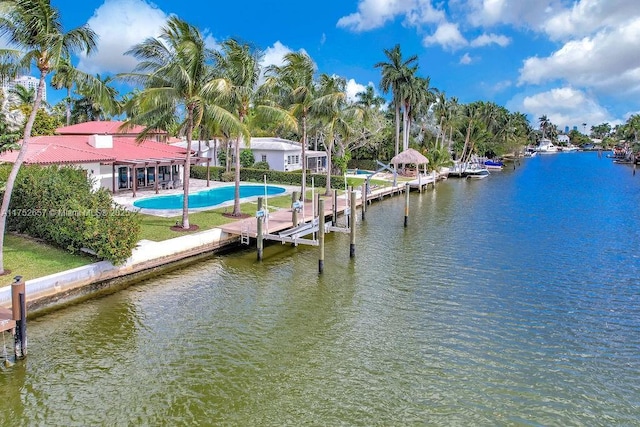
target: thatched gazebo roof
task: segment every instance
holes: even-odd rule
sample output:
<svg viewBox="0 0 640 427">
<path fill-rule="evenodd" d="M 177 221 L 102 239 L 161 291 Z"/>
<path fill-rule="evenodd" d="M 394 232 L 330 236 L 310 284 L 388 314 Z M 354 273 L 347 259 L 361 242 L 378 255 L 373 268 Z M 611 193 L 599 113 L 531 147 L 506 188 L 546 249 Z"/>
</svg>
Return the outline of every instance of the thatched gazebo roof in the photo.
<svg viewBox="0 0 640 427">
<path fill-rule="evenodd" d="M 414 165 L 428 164 L 428 159 L 423 155 L 415 149 L 410 148 L 402 152 L 392 158 L 390 163 L 395 165 L 400 164 L 416 164 Z"/>
</svg>

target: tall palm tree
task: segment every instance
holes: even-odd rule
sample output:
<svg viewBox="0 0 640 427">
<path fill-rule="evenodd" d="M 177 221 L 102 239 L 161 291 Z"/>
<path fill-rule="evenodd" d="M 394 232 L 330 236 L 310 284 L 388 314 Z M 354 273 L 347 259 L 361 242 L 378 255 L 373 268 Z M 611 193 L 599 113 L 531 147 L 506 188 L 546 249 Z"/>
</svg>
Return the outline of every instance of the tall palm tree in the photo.
<svg viewBox="0 0 640 427">
<path fill-rule="evenodd" d="M 287 108 L 292 115 L 298 119 L 301 136 L 302 161 L 301 200 L 304 200 L 306 189 L 306 172 L 307 168 L 306 151 L 308 143 L 308 121 L 314 105 L 323 102 L 318 100 L 318 93 L 314 79 L 316 67 L 310 56 L 301 52 L 290 52 L 283 57 L 283 66 L 271 65 L 266 70 L 266 80 L 263 88 L 273 94 L 282 107 Z"/>
<path fill-rule="evenodd" d="M 234 39 L 228 39 L 222 43 L 222 50 L 216 54 L 217 68 L 219 77 L 216 81 L 216 86 L 219 93 L 219 98 L 236 117 L 240 124 L 244 125 L 245 120 L 249 114 L 250 107 L 256 93 L 260 72 L 260 53 L 247 44 L 243 44 Z M 245 135 L 247 144 L 250 138 L 247 131 L 243 133 L 237 133 L 234 151 L 235 177 L 235 186 L 233 216 L 241 216 L 240 203 L 240 146 Z"/>
<path fill-rule="evenodd" d="M 135 94 L 128 102 L 126 108 L 130 116 L 125 122 L 126 127 L 136 124 L 146 126 L 138 138 L 142 140 L 153 130 L 160 128 L 170 122 L 172 117 L 178 117 L 179 129 L 186 137 L 187 145 L 183 178 L 183 186 L 184 196 L 182 218 L 182 228 L 189 229 L 188 203 L 192 137 L 194 129 L 198 128 L 204 117 L 219 122 L 223 128 L 240 133 L 243 128 L 235 116 L 215 103 L 216 81 L 210 62 L 214 56 L 214 52 L 206 47 L 203 36 L 196 27 L 172 15 L 162 28 L 157 38 L 149 38 L 133 47 L 127 52 L 141 61 L 132 72 L 120 76 L 125 79 L 143 84 L 144 88 Z"/>
<path fill-rule="evenodd" d="M 374 66 L 381 69 L 382 76 L 380 87 L 384 94 L 391 92 L 393 96 L 393 101 L 395 112 L 396 121 L 395 148 L 395 155 L 399 154 L 400 128 L 400 113 L 402 102 L 402 97 L 401 92 L 406 85 L 407 81 L 417 70 L 417 63 L 418 57 L 414 55 L 403 61 L 400 45 L 396 44 L 393 49 L 385 49 L 384 54 L 390 62 L 377 62 Z"/>
<path fill-rule="evenodd" d="M 540 128 L 542 131 L 542 138 L 545 139 L 546 137 L 546 132 L 547 128 L 552 124 L 546 115 L 542 115 L 538 120 L 539 122 Z"/>
<path fill-rule="evenodd" d="M 24 129 L 22 146 L 8 177 L 0 211 L 0 274 L 4 273 L 3 248 L 7 214 L 15 181 L 27 151 L 35 118 L 42 102 L 45 80 L 48 74 L 57 69 L 62 58 L 78 52 L 91 53 L 96 45 L 96 34 L 86 25 L 64 33 L 60 15 L 57 9 L 52 6 L 48 0 L 4 0 L 0 5 L 0 37 L 5 37 L 11 49 L 0 49 L 0 55 L 3 59 L 2 71 L 6 74 L 2 77 L 14 77 L 20 73 L 28 73 L 33 65 L 37 68 L 40 75 L 35 99 Z"/>
</svg>

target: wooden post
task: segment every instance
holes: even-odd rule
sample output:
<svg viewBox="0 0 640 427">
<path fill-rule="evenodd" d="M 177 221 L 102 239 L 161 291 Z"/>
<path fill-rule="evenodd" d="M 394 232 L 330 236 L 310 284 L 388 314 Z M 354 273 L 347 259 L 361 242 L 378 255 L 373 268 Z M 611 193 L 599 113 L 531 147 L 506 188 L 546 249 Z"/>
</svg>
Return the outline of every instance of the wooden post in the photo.
<svg viewBox="0 0 640 427">
<path fill-rule="evenodd" d="M 264 244 L 263 237 L 263 224 L 264 218 L 262 214 L 263 202 L 263 197 L 258 197 L 257 208 L 259 213 L 256 218 L 257 224 L 257 260 L 262 262 L 263 258 L 263 248 Z"/>
<path fill-rule="evenodd" d="M 293 227 L 297 226 L 299 223 L 298 214 L 298 210 L 293 205 L 297 202 L 299 202 L 299 192 L 295 191 L 293 191 L 292 196 L 292 223 Z"/>
<path fill-rule="evenodd" d="M 350 226 L 350 258 L 355 258 L 355 222 L 356 202 L 356 192 L 352 190 L 351 195 L 351 201 L 350 205 L 352 214 Z M 363 206 L 364 208 L 364 203 Z"/>
<path fill-rule="evenodd" d="M 324 264 L 325 250 L 324 246 L 325 234 L 325 225 L 324 206 L 325 202 L 324 199 L 318 198 L 318 216 L 317 218 L 319 222 L 318 226 L 319 228 L 318 232 L 319 250 L 319 260 L 318 262 L 319 274 L 322 274 L 324 269 Z"/>
<path fill-rule="evenodd" d="M 14 349 L 16 358 L 22 358 L 26 357 L 27 353 L 26 309 L 25 283 L 22 279 L 22 276 L 16 276 L 15 281 L 12 285 L 12 317 L 16 322 L 16 328 L 14 345 Z"/>
<path fill-rule="evenodd" d="M 361 207 L 361 213 L 362 221 L 365 221 L 367 200 L 367 181 L 364 182 L 362 186 Z"/>
<path fill-rule="evenodd" d="M 333 202 L 332 211 L 332 224 L 334 227 L 337 226 L 337 209 L 338 200 L 337 189 L 334 189 L 332 195 L 332 204 Z"/>
<path fill-rule="evenodd" d="M 405 183 L 405 207 L 404 224 L 404 228 L 408 227 L 409 209 L 409 199 L 410 187 L 409 183 Z"/>
</svg>

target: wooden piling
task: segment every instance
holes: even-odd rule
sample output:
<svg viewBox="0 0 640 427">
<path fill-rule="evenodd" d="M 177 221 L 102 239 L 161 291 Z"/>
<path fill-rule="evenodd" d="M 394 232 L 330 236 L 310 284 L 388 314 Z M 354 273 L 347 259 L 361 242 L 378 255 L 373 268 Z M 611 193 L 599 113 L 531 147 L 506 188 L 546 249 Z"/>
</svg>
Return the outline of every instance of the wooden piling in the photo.
<svg viewBox="0 0 640 427">
<path fill-rule="evenodd" d="M 257 204 L 258 213 L 256 216 L 257 225 L 256 229 L 257 233 L 257 260 L 262 262 L 263 258 L 264 239 L 263 230 L 263 222 L 264 218 L 262 214 L 263 204 L 263 197 L 258 197 Z"/>
<path fill-rule="evenodd" d="M 365 221 L 366 212 L 367 200 L 367 181 L 364 182 L 362 186 L 361 205 L 361 215 L 362 221 Z"/>
<path fill-rule="evenodd" d="M 324 269 L 324 264 L 325 250 L 324 246 L 325 234 L 325 224 L 324 207 L 325 203 L 324 199 L 318 198 L 318 231 L 319 253 L 319 259 L 318 264 L 319 274 L 322 274 Z"/>
<path fill-rule="evenodd" d="M 351 199 L 350 208 L 351 206 L 352 219 L 350 225 L 350 258 L 355 258 L 355 227 L 356 197 L 356 192 L 352 190 L 351 195 Z M 363 206 L 363 213 L 364 211 L 364 203 Z"/>
<path fill-rule="evenodd" d="M 405 187 L 405 207 L 404 224 L 404 228 L 408 227 L 409 209 L 409 202 L 410 184 L 406 182 Z"/>
<path fill-rule="evenodd" d="M 298 211 L 293 205 L 297 202 L 299 201 L 299 192 L 295 191 L 292 194 L 292 226 L 295 227 L 299 224 L 298 215 Z"/>
<path fill-rule="evenodd" d="M 27 315 L 26 310 L 26 302 L 25 283 L 22 279 L 22 276 L 16 276 L 15 281 L 12 285 L 12 317 L 16 322 L 16 328 L 14 345 L 14 349 L 16 358 L 24 358 L 27 354 L 27 342 L 26 319 Z"/>
<path fill-rule="evenodd" d="M 338 193 L 337 189 L 334 189 L 332 193 L 332 199 L 333 203 L 332 210 L 332 226 L 337 226 L 338 210 Z"/>
</svg>

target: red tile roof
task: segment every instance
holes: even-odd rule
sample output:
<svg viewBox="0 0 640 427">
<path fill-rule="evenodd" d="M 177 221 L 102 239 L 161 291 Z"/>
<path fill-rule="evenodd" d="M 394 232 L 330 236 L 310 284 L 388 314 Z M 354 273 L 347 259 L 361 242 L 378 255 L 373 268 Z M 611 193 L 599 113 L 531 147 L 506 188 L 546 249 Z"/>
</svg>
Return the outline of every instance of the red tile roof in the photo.
<svg viewBox="0 0 640 427">
<path fill-rule="evenodd" d="M 119 162 L 134 163 L 181 160 L 185 157 L 185 149 L 165 144 L 147 140 L 141 143 L 137 143 L 134 137 L 113 137 L 113 148 L 95 148 L 89 144 L 90 135 L 58 135 L 54 136 L 47 136 L 33 137 L 30 141 L 24 163 L 31 164 L 58 164 L 103 163 Z M 4 153 L 0 156 L 0 161 L 14 162 L 18 154 L 17 150 Z"/>
<path fill-rule="evenodd" d="M 56 129 L 56 133 L 60 135 L 86 135 L 99 134 L 122 135 L 136 135 L 140 133 L 144 130 L 143 126 L 136 125 L 132 128 L 125 131 L 120 130 L 120 126 L 125 122 L 121 121 L 92 121 L 63 127 Z M 159 130 L 153 134 L 166 134 L 166 132 Z"/>
</svg>

